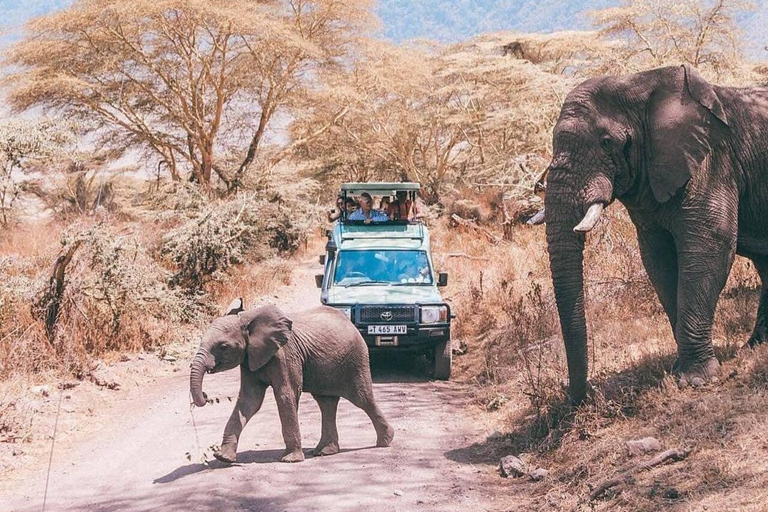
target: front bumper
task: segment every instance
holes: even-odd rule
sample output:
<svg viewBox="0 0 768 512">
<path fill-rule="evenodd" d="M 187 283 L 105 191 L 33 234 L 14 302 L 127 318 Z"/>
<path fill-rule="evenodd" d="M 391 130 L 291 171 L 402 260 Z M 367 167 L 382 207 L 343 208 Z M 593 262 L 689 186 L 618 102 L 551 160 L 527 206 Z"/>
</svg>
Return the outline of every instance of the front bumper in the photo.
<svg viewBox="0 0 768 512">
<path fill-rule="evenodd" d="M 452 314 L 449 305 L 444 303 L 427 303 L 423 304 L 365 304 L 343 305 L 333 306 L 349 308 L 351 320 L 355 325 L 371 351 L 418 350 L 430 348 L 440 343 L 450 339 L 450 331 Z M 446 321 L 430 323 L 422 322 L 421 313 L 422 307 L 443 306 L 447 309 Z M 369 333 L 369 326 L 394 326 L 392 325 L 405 326 L 406 330 L 405 334 L 378 335 Z M 380 313 L 390 313 L 390 320 L 385 320 Z"/>
<path fill-rule="evenodd" d="M 450 323 L 444 324 L 432 324 L 428 327 L 424 326 L 409 327 L 407 334 L 380 336 L 367 334 L 367 326 L 364 328 L 357 326 L 367 345 L 371 351 L 412 350 L 417 350 L 430 348 L 439 343 L 450 339 Z"/>
</svg>

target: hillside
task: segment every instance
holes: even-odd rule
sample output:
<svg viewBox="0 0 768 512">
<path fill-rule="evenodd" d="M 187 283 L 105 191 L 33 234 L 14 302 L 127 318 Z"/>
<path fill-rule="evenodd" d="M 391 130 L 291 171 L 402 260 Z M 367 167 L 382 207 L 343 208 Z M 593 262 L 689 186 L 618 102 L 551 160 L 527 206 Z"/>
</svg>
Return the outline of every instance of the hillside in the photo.
<svg viewBox="0 0 768 512">
<path fill-rule="evenodd" d="M 550 32 L 562 30 L 577 30 L 591 28 L 591 22 L 587 13 L 592 10 L 597 10 L 619 4 L 616 0 L 571 0 L 564 2 L 557 0 L 532 1 L 528 0 L 439 0 L 432 2 L 415 2 L 408 0 L 380 0 L 378 11 L 381 18 L 385 36 L 395 41 L 401 41 L 414 38 L 432 38 L 448 42 L 459 41 L 487 31 L 514 30 L 522 32 Z M 755 59 L 764 59 L 768 56 L 764 49 L 768 42 L 764 28 L 768 19 L 768 0 L 755 0 L 755 10 L 741 16 L 739 23 L 744 32 L 745 52 Z"/>
</svg>

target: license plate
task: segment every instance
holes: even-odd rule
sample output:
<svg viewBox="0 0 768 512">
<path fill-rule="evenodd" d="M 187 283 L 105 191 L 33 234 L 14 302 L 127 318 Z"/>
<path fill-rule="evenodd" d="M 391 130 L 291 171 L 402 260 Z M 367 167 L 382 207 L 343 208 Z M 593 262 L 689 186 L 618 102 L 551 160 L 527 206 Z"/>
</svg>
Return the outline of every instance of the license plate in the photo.
<svg viewBox="0 0 768 512">
<path fill-rule="evenodd" d="M 407 334 L 407 326 L 403 325 L 369 325 L 368 328 L 368 334 L 383 335 L 388 335 Z"/>
</svg>

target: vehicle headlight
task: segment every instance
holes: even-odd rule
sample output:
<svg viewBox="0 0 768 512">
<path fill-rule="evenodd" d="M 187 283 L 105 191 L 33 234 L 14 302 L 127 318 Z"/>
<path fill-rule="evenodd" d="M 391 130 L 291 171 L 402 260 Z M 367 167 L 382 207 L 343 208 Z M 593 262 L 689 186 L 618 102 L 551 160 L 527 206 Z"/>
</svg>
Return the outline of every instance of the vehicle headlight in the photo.
<svg viewBox="0 0 768 512">
<path fill-rule="evenodd" d="M 351 320 L 351 310 L 352 310 L 351 306 L 343 306 L 339 307 L 336 307 L 336 309 L 343 313 L 347 316 L 347 318 Z"/>
<path fill-rule="evenodd" d="M 425 306 L 421 308 L 421 322 L 425 324 L 429 324 L 447 321 L 447 306 Z"/>
</svg>

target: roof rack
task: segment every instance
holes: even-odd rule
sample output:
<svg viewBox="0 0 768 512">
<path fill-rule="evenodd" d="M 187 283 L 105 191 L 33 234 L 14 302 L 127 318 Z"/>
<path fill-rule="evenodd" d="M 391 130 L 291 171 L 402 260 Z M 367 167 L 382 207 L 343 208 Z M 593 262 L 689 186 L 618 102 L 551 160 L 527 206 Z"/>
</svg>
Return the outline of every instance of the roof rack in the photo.
<svg viewBox="0 0 768 512">
<path fill-rule="evenodd" d="M 361 194 L 365 192 L 373 193 L 377 195 L 395 195 L 397 191 L 418 192 L 421 184 L 413 182 L 357 182 L 355 183 L 343 183 L 340 190 L 349 194 Z"/>
</svg>

